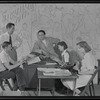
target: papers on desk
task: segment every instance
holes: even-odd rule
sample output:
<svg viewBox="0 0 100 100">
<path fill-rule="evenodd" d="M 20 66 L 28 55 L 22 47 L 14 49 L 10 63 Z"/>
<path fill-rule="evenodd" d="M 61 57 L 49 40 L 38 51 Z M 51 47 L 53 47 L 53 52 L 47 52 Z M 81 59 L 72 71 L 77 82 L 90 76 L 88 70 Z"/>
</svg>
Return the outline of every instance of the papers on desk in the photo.
<svg viewBox="0 0 100 100">
<path fill-rule="evenodd" d="M 28 59 L 28 64 L 31 64 L 36 63 L 41 61 L 39 57 L 35 57 L 33 58 L 29 60 Z"/>
<path fill-rule="evenodd" d="M 43 75 L 50 76 L 67 76 L 72 75 L 70 74 L 72 73 L 67 70 L 55 68 L 38 68 L 38 70 L 43 72 Z"/>
<path fill-rule="evenodd" d="M 58 63 L 49 63 L 47 61 L 45 65 L 56 65 Z"/>
</svg>

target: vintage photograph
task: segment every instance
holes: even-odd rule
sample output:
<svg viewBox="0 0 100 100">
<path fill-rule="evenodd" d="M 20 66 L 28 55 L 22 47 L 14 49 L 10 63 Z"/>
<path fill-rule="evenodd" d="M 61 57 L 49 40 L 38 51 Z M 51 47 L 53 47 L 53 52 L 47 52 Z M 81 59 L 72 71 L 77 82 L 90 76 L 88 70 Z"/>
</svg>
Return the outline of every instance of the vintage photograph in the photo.
<svg viewBox="0 0 100 100">
<path fill-rule="evenodd" d="M 87 97 L 95 96 L 100 96 L 100 74 L 99 70 L 100 64 L 100 10 L 100 3 L 42 3 L 0 3 L 0 97 L 13 96 L 31 96 L 37 97 L 41 96 L 48 97 L 48 96 L 53 97 L 78 97 L 82 96 Z"/>
</svg>

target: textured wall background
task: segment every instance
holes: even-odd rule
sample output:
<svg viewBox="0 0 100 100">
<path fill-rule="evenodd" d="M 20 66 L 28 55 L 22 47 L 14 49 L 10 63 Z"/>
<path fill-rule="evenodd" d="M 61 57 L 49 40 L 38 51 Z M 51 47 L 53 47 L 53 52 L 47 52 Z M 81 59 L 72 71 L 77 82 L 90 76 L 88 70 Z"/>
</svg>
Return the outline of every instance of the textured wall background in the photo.
<svg viewBox="0 0 100 100">
<path fill-rule="evenodd" d="M 80 40 L 86 40 L 91 46 L 93 50 L 93 53 L 97 56 L 95 57 L 100 58 L 100 4 L 86 4 L 64 3 L 58 4 L 54 3 L 48 4 L 50 3 L 42 4 L 44 3 L 39 4 L 33 3 L 34 4 L 30 4 L 26 3 L 28 4 L 0 4 L 0 34 L 1 34 L 6 31 L 4 26 L 9 22 L 14 22 L 16 26 L 16 29 L 15 34 L 18 34 L 23 40 L 23 45 L 19 48 L 18 57 L 20 58 L 24 55 L 28 54 L 31 50 L 33 46 L 36 39 L 36 33 L 39 29 L 43 29 L 46 31 L 47 35 L 60 38 L 62 40 L 66 41 L 66 43 L 74 48 L 77 41 L 78 42 Z"/>
</svg>

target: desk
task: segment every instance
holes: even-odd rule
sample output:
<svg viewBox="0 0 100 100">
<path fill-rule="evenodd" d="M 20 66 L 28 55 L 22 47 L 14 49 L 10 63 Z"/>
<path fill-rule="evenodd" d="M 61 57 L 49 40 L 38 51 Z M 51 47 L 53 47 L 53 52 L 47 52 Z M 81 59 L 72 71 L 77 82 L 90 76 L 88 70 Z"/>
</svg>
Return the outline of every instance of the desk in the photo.
<svg viewBox="0 0 100 100">
<path fill-rule="evenodd" d="M 38 64 L 33 64 L 29 65 L 25 64 L 24 66 L 24 70 L 23 68 L 25 74 L 23 75 L 25 75 L 25 79 L 27 84 L 27 88 L 33 89 L 32 88 L 36 89 L 38 84 L 37 70 L 37 68 L 40 68 L 38 67 L 43 68 L 51 68 L 52 67 L 53 68 L 59 66 L 57 65 L 52 65 Z M 42 88 L 45 88 L 52 89 L 52 87 L 54 83 L 54 79 L 49 79 L 51 80 L 46 79 L 42 81 Z"/>
<path fill-rule="evenodd" d="M 37 88 L 38 92 L 38 96 L 40 96 L 41 86 L 41 79 L 65 79 L 65 78 L 69 80 L 74 80 L 74 85 L 73 83 L 74 87 L 73 96 L 75 95 L 75 91 L 76 83 L 76 79 L 79 77 L 76 75 L 70 75 L 68 76 L 64 75 L 58 76 L 60 75 L 47 75 L 47 76 L 43 74 L 43 71 L 40 71 L 39 69 L 37 70 L 38 72 L 37 71 L 38 75 L 39 83 Z M 55 86 L 53 84 L 53 96 L 54 94 Z"/>
</svg>

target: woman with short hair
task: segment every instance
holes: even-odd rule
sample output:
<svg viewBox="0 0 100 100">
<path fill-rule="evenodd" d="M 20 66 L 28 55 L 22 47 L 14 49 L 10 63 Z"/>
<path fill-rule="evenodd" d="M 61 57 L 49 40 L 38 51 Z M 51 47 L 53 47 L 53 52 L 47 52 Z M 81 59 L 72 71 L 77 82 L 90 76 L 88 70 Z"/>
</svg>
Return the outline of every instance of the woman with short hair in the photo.
<svg viewBox="0 0 100 100">
<path fill-rule="evenodd" d="M 81 62 L 82 66 L 81 64 L 81 69 L 79 70 L 78 71 L 79 76 L 76 81 L 76 88 L 75 91 L 76 89 L 76 94 L 79 94 L 81 91 L 77 88 L 80 88 L 86 86 L 89 80 L 92 76 L 92 74 L 93 74 L 95 70 L 96 60 L 91 51 L 91 48 L 86 41 L 82 41 L 76 44 L 77 46 L 78 53 L 79 52 L 83 54 L 83 58 Z M 63 80 L 62 81 L 63 85 L 72 90 L 74 89 L 73 82 L 75 81 L 69 81 L 65 79 Z"/>
</svg>

